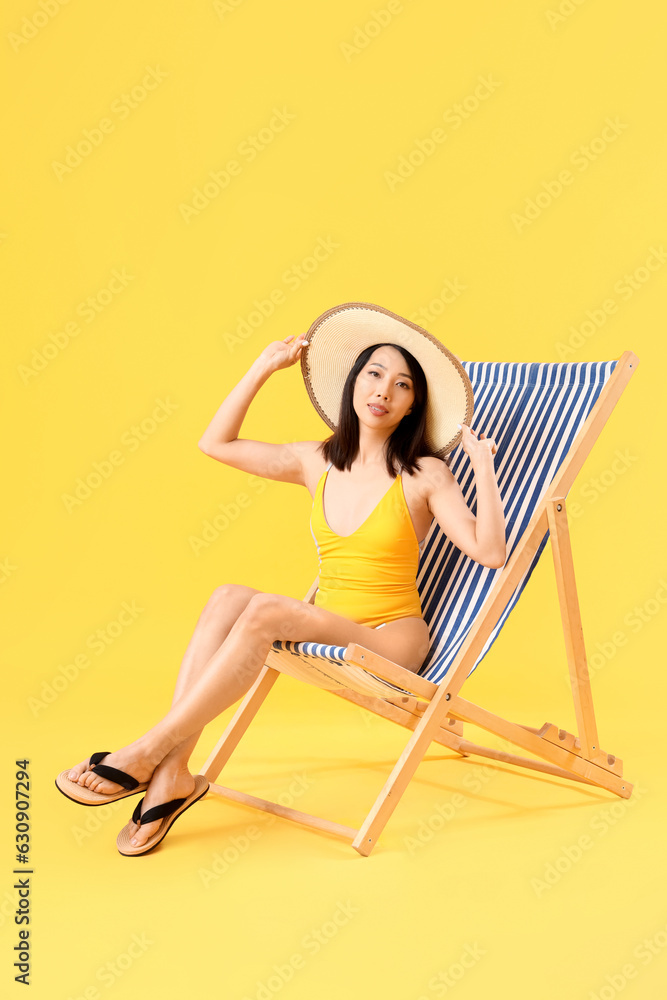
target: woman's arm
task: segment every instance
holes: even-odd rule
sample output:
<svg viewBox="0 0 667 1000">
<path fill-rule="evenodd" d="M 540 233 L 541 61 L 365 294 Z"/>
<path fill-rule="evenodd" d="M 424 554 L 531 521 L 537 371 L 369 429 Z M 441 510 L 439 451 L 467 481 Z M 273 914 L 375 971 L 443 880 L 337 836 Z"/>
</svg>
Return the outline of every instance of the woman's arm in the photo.
<svg viewBox="0 0 667 1000">
<path fill-rule="evenodd" d="M 313 442 L 297 442 L 277 444 L 237 438 L 250 404 L 259 390 L 275 371 L 291 366 L 298 360 L 303 346 L 305 334 L 300 334 L 295 338 L 291 335 L 282 341 L 275 341 L 267 345 L 246 373 L 224 399 L 198 443 L 200 450 L 219 461 L 232 467 L 263 477 L 305 485 L 302 460 L 305 453 L 312 446 Z"/>
<path fill-rule="evenodd" d="M 485 566 L 502 567 L 507 559 L 504 510 L 496 478 L 492 450 L 487 447 L 470 455 L 475 478 L 477 501 L 477 513 L 475 521 L 475 542 L 477 550 L 481 557 L 474 557 Z M 472 436 L 472 431 L 468 428 L 468 434 Z"/>
<path fill-rule="evenodd" d="M 219 453 L 214 456 L 219 458 L 221 446 L 234 442 L 237 438 L 251 402 L 272 373 L 265 360 L 260 356 L 253 363 L 250 368 L 225 398 L 198 443 L 201 450 L 208 454 L 214 449 Z"/>
<path fill-rule="evenodd" d="M 470 458 L 475 478 L 477 497 L 477 516 L 470 511 L 461 492 L 460 486 L 447 466 L 438 460 L 438 469 L 425 479 L 429 485 L 428 506 L 444 532 L 461 551 L 483 565 L 495 568 L 502 567 L 507 559 L 504 510 L 496 478 L 493 457 L 496 447 L 493 440 L 482 435 L 479 439 L 467 425 L 463 425 L 462 446 Z"/>
</svg>

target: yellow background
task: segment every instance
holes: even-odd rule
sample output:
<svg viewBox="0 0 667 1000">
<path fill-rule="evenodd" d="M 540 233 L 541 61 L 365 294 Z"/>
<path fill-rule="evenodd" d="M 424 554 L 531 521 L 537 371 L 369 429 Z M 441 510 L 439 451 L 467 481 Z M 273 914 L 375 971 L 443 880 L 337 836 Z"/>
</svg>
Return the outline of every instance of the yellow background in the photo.
<svg viewBox="0 0 667 1000">
<path fill-rule="evenodd" d="M 528 997 L 659 997 L 667 972 L 663 797 L 665 561 L 664 536 L 664 313 L 667 266 L 641 270 L 665 248 L 664 13 L 659 5 L 587 2 L 335 3 L 83 4 L 15 0 L 4 7 L 2 268 L 4 281 L 2 613 L 4 680 L 2 970 L 3 993 L 23 995 L 13 980 L 12 868 L 14 759 L 30 757 L 33 799 L 32 998 L 113 997 L 339 998 Z M 581 505 L 570 529 L 601 744 L 620 757 L 636 790 L 628 801 L 590 786 L 431 748 L 368 859 L 342 841 L 210 796 L 180 820 L 160 849 L 137 861 L 120 857 L 114 842 L 137 800 L 89 811 L 65 800 L 53 786 L 55 774 L 96 750 L 118 748 L 148 729 L 168 708 L 178 666 L 200 611 L 215 586 L 232 581 L 301 598 L 317 573 L 306 490 L 250 477 L 204 457 L 196 443 L 222 400 L 268 342 L 304 331 L 325 309 L 353 299 L 379 304 L 419 322 L 465 360 L 559 361 L 609 360 L 635 350 L 640 364 L 569 496 Z M 219 780 L 272 799 L 303 775 L 297 808 L 359 827 L 407 740 L 407 732 L 324 692 L 282 676 Z M 524 597 L 462 695 L 518 723 L 575 727 L 549 546 Z M 241 436 L 277 441 L 326 437 L 296 366 L 272 376 L 250 408 Z M 69 508 L 64 498 L 115 450 L 123 459 L 85 500 Z M 124 602 L 142 610 L 101 653 L 91 651 L 88 637 L 116 621 Z M 195 215 L 182 207 L 234 158 L 241 168 Z M 244 340 L 235 331 L 278 288 L 283 298 Z M 196 554 L 192 541 L 223 508 L 230 514 L 228 526 Z M 208 728 L 191 761 L 200 768 L 232 708 Z M 87 650 L 90 664 L 44 701 L 67 665 Z M 171 412 L 139 441 L 132 429 L 150 417 L 160 399 Z M 400 183 L 390 178 L 420 145 L 432 152 Z M 72 167 L 58 167 L 87 131 L 98 140 Z M 598 327 L 570 339 L 609 299 L 616 307 Z M 464 953 L 477 956 L 459 981 L 445 979 Z M 534 201 L 568 168 L 572 179 L 560 193 Z M 204 885 L 216 857 L 237 852 L 226 870 Z M 323 926 L 336 929 L 316 951 L 309 934 Z M 266 142 L 251 162 L 241 151 L 259 134 Z M 437 821 L 457 794 L 464 797 L 452 821 Z M 474 99 L 480 80 L 494 80 L 492 92 Z M 133 934 L 146 945 L 128 964 Z M 584 834 L 592 843 L 569 867 Z M 448 280 L 463 290 L 443 302 Z M 276 109 L 292 116 L 279 132 Z M 559 875 L 540 889 L 550 865 Z"/>
</svg>

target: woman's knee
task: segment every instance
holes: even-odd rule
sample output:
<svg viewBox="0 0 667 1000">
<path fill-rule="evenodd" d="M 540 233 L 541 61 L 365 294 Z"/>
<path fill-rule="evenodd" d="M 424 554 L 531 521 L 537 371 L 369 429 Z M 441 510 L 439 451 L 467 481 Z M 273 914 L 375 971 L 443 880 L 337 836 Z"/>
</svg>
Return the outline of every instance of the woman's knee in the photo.
<svg viewBox="0 0 667 1000">
<path fill-rule="evenodd" d="M 217 587 L 210 596 L 204 610 L 208 614 L 218 615 L 232 611 L 237 614 L 241 613 L 253 597 L 262 592 L 246 586 L 234 584 L 224 584 Z"/>
<path fill-rule="evenodd" d="M 278 635 L 276 631 L 292 619 L 295 606 L 298 602 L 291 598 L 278 594 L 263 592 L 259 592 L 252 596 L 242 613 L 243 620 L 246 625 L 259 628 L 269 628 Z"/>
<path fill-rule="evenodd" d="M 284 605 L 285 598 L 280 595 L 259 591 L 251 596 L 244 613 L 247 618 L 265 619 L 285 611 Z"/>
</svg>

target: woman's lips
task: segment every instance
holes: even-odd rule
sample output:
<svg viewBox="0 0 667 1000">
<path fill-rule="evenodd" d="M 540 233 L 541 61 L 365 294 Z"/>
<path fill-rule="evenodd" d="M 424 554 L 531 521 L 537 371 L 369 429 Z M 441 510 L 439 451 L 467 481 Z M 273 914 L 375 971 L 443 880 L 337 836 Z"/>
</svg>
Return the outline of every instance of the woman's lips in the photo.
<svg viewBox="0 0 667 1000">
<path fill-rule="evenodd" d="M 377 415 L 381 415 L 387 412 L 386 408 L 380 407 L 375 407 L 371 404 L 368 404 L 368 408 Z"/>
</svg>

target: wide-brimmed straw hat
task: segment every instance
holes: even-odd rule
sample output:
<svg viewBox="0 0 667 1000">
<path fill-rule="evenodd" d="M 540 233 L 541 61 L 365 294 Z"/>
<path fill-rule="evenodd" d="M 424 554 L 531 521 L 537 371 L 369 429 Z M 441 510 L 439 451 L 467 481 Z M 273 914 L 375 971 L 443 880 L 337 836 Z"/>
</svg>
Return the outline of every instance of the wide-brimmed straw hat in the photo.
<svg viewBox="0 0 667 1000">
<path fill-rule="evenodd" d="M 331 429 L 335 430 L 339 417 L 343 388 L 350 370 L 361 351 L 370 345 L 387 342 L 402 346 L 415 357 L 423 369 L 428 386 L 426 424 L 427 435 L 438 457 L 443 457 L 459 443 L 462 433 L 457 424 L 470 424 L 474 403 L 470 379 L 459 361 L 444 345 L 424 329 L 381 306 L 360 302 L 348 302 L 327 310 L 313 322 L 305 338 L 309 344 L 301 352 L 301 370 L 311 401 L 320 415 Z"/>
</svg>

